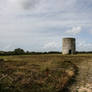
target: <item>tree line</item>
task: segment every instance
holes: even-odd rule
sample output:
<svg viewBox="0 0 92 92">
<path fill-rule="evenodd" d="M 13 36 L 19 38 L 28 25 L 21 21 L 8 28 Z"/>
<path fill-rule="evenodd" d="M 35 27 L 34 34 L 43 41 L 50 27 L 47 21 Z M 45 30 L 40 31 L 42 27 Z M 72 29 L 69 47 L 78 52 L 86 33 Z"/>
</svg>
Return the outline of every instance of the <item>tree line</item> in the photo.
<svg viewBox="0 0 92 92">
<path fill-rule="evenodd" d="M 62 52 L 55 51 L 43 52 L 37 52 L 25 51 L 24 50 L 20 48 L 16 48 L 16 49 L 13 50 L 15 51 L 0 51 L 0 55 L 2 56 L 7 55 L 25 55 L 38 54 L 60 54 Z"/>
<path fill-rule="evenodd" d="M 15 51 L 0 51 L 0 55 L 2 56 L 7 55 L 30 55 L 43 54 L 62 54 L 62 52 L 55 51 L 43 52 L 38 52 L 24 51 L 24 50 L 20 48 L 16 48 L 16 49 L 13 50 Z M 89 52 L 83 51 L 77 51 L 76 54 L 92 54 L 92 51 L 87 51 Z"/>
</svg>

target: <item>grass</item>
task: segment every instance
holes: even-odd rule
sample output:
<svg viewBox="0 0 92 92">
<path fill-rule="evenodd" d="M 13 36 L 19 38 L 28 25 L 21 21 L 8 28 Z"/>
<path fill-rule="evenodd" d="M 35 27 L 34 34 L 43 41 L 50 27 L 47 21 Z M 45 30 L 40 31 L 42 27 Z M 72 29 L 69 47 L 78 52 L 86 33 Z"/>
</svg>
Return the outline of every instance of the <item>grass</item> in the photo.
<svg viewBox="0 0 92 92">
<path fill-rule="evenodd" d="M 64 61 L 70 61 L 75 64 L 77 65 L 79 62 L 84 60 L 85 58 L 85 56 L 87 56 L 87 57 L 86 58 L 90 58 L 88 56 L 90 56 L 92 55 L 70 55 L 52 54 L 48 54 L 44 55 L 30 55 L 12 56 L 0 56 L 0 58 L 4 59 L 4 61 L 2 62 L 0 62 L 0 92 L 57 92 L 59 91 L 66 85 L 63 84 L 65 83 L 68 81 L 65 81 L 70 79 L 69 74 L 70 73 L 71 75 L 74 70 L 73 65 L 69 63 Z M 67 72 L 68 70 L 68 74 Z M 62 79 L 63 77 L 63 81 Z"/>
</svg>

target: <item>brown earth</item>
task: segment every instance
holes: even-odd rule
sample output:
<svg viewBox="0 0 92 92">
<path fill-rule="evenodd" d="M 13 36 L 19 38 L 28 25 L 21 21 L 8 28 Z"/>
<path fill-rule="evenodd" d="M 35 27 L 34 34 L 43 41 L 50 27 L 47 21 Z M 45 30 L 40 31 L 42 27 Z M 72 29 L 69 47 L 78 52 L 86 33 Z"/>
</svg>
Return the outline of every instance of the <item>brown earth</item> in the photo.
<svg viewBox="0 0 92 92">
<path fill-rule="evenodd" d="M 40 55 L 22 56 L 6 56 L 0 57 L 5 60 L 2 62 L 0 62 L 0 76 L 1 78 L 4 77 L 3 81 L 0 81 L 0 85 L 3 84 L 3 89 L 4 87 L 6 88 L 6 92 L 8 92 L 7 90 L 8 88 L 9 92 L 12 92 L 13 88 L 14 89 L 16 90 L 13 92 L 25 92 L 26 89 L 26 92 L 39 92 L 45 91 L 52 92 L 57 92 L 61 90 L 61 86 L 64 84 L 65 87 L 64 88 L 68 87 L 67 88 L 71 91 L 69 92 L 78 92 L 76 91 L 78 87 L 84 86 L 87 84 L 91 84 L 92 82 L 92 55 L 65 55 L 65 56 L 58 54 L 54 54 L 56 55 Z M 64 79 L 65 78 L 69 78 L 70 77 L 65 76 L 64 78 L 61 76 L 64 76 L 65 74 L 69 75 L 73 75 L 71 74 L 76 73 L 76 76 L 72 77 L 75 79 L 71 80 L 71 84 L 70 82 L 65 84 L 64 83 L 68 79 Z M 76 72 L 76 68 L 78 69 Z M 17 89 L 14 88 L 18 87 L 17 88 Z M 66 91 L 61 91 L 64 92 Z M 67 90 L 66 92 L 68 92 Z M 30 90 L 31 88 L 31 91 Z"/>
</svg>

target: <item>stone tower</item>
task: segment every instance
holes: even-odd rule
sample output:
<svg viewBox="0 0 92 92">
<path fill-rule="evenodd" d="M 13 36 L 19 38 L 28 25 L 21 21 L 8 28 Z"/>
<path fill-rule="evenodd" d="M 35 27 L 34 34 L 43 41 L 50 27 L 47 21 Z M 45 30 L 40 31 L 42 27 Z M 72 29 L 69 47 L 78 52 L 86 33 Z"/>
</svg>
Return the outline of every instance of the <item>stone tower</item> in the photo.
<svg viewBox="0 0 92 92">
<path fill-rule="evenodd" d="M 62 54 L 75 54 L 76 52 L 76 42 L 75 38 L 63 38 L 63 39 L 62 43 L 63 41 L 62 45 L 63 43 L 62 48 Z"/>
</svg>

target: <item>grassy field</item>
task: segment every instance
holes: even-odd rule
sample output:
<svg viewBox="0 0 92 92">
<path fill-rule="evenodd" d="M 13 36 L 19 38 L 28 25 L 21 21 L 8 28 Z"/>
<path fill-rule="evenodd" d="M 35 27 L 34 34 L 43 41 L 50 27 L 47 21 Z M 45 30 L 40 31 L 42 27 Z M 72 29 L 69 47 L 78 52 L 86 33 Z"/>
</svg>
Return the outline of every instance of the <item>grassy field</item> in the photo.
<svg viewBox="0 0 92 92">
<path fill-rule="evenodd" d="M 92 60 L 92 56 L 91 54 L 85 55 L 87 54 L 73 55 L 66 55 L 66 56 L 59 54 L 47 54 L 45 55 L 31 55 L 11 56 L 0 56 L 1 59 L 4 59 L 4 61 L 1 60 L 0 63 L 0 92 L 65 92 L 64 90 L 66 90 L 66 86 L 67 87 L 71 86 L 69 85 L 68 84 L 72 78 L 76 73 L 76 71 L 82 61 L 83 62 L 85 60 Z M 71 82 L 72 84 L 74 83 L 72 82 Z M 67 92 L 69 91 L 65 91 Z"/>
</svg>

